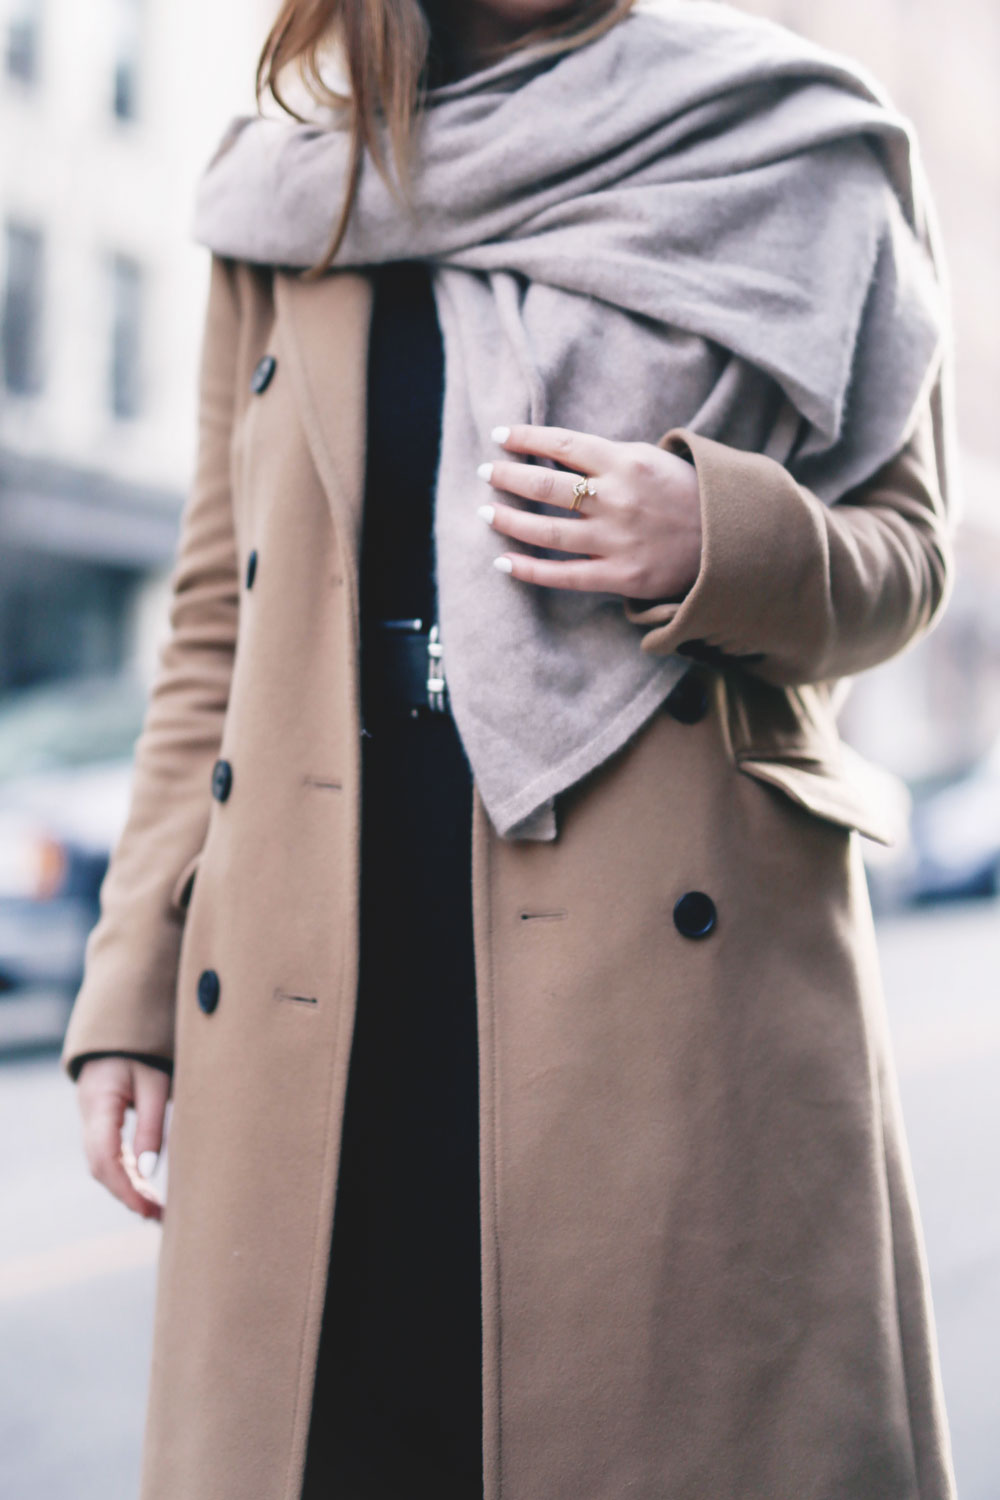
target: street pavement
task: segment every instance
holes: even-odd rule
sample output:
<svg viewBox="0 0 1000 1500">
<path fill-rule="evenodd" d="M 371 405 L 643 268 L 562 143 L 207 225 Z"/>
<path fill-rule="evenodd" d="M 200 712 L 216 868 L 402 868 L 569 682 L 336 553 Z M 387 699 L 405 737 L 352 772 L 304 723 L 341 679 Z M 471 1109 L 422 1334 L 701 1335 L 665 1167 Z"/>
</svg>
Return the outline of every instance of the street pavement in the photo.
<svg viewBox="0 0 1000 1500">
<path fill-rule="evenodd" d="M 929 1260 L 945 1391 L 951 1425 L 959 1500 L 1000 1500 L 1000 904 L 992 902 L 931 909 L 880 923 L 880 947 L 904 1111 Z"/>
<path fill-rule="evenodd" d="M 0 1437 L 1 1500 L 136 1500 L 150 1346 L 158 1225 L 133 1217 L 90 1178 L 81 1153 L 75 1095 L 51 1045 L 28 1051 L 32 1007 L 0 1001 Z M 1000 1500 L 1000 1452 L 996 1438 L 1000 1372 L 1000 904 L 985 901 L 885 917 L 878 925 L 888 1006 L 930 1267 L 960 1500 Z M 65 1013 L 40 999 L 36 1010 L 57 1033 Z"/>
</svg>

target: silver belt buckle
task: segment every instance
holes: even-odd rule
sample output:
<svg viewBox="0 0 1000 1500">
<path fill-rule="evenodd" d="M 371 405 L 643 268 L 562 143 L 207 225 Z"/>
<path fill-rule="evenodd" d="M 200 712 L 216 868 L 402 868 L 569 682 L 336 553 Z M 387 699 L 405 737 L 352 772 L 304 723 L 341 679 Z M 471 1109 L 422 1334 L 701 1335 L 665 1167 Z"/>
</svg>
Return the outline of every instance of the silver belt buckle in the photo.
<svg viewBox="0 0 1000 1500">
<path fill-rule="evenodd" d="M 444 675 L 443 647 L 440 641 L 439 625 L 435 622 L 429 631 L 427 651 L 428 658 L 427 693 L 429 707 L 435 711 L 445 712 L 445 699 L 446 683 Z"/>
</svg>

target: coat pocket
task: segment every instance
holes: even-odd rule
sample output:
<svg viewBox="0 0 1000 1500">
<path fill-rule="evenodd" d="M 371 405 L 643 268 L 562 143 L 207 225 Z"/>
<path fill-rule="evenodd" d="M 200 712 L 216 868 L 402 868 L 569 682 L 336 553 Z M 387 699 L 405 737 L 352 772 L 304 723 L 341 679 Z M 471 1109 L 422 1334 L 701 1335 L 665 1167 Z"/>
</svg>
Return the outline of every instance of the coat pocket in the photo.
<svg viewBox="0 0 1000 1500">
<path fill-rule="evenodd" d="M 183 917 L 190 902 L 194 882 L 201 856 L 201 849 L 185 863 L 172 888 L 170 898 L 171 909 L 177 914 Z"/>
<path fill-rule="evenodd" d="M 741 772 L 774 787 L 814 815 L 857 832 L 882 845 L 893 845 L 905 837 L 910 808 L 910 796 L 902 780 L 890 772 L 871 763 L 840 738 L 827 687 L 821 685 L 784 689 L 745 677 L 727 680 L 728 723 L 734 763 Z"/>
</svg>

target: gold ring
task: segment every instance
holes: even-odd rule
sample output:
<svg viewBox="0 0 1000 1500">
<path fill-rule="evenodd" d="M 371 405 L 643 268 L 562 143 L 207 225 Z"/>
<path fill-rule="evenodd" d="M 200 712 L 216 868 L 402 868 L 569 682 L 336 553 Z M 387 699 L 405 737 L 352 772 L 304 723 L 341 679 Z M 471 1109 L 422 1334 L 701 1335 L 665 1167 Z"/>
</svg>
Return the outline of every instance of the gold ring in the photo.
<svg viewBox="0 0 1000 1500">
<path fill-rule="evenodd" d="M 572 488 L 574 498 L 569 508 L 573 510 L 579 510 L 584 494 L 594 495 L 596 491 L 593 479 L 589 477 L 581 477 L 574 484 Z"/>
</svg>

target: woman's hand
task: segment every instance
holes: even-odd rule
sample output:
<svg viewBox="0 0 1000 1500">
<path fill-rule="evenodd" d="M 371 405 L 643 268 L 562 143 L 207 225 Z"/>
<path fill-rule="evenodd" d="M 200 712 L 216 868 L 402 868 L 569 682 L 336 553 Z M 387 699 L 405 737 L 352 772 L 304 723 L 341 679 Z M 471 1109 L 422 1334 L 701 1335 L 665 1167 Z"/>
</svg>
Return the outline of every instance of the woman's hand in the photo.
<svg viewBox="0 0 1000 1500">
<path fill-rule="evenodd" d="M 162 1219 L 163 1202 L 136 1169 L 136 1160 L 147 1150 L 158 1154 L 162 1144 L 165 1113 L 171 1078 L 162 1070 L 134 1059 L 107 1057 L 84 1061 L 77 1083 L 77 1096 L 83 1124 L 84 1150 L 92 1175 L 128 1208 L 147 1218 Z M 132 1147 L 122 1140 L 123 1119 L 129 1106 L 136 1110 L 136 1128 Z"/>
<path fill-rule="evenodd" d="M 494 530 L 532 545 L 579 555 L 568 559 L 543 559 L 518 551 L 501 554 L 495 564 L 520 581 L 558 588 L 614 592 L 633 599 L 676 599 L 690 589 L 699 571 L 702 544 L 701 513 L 697 474 L 692 463 L 646 442 L 620 442 L 569 429 L 523 424 L 494 430 L 491 436 L 507 450 L 555 459 L 572 473 L 506 459 L 480 466 L 478 473 L 497 489 L 567 509 L 566 518 L 534 513 L 497 502 L 480 508 L 480 514 Z M 593 493 L 585 493 L 576 512 L 571 512 L 574 483 L 583 476 L 592 477 Z"/>
</svg>

